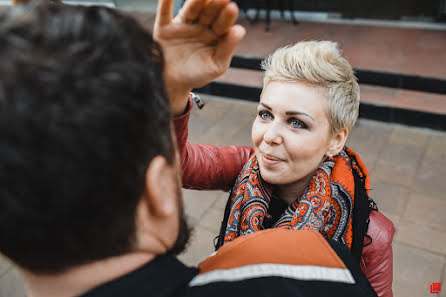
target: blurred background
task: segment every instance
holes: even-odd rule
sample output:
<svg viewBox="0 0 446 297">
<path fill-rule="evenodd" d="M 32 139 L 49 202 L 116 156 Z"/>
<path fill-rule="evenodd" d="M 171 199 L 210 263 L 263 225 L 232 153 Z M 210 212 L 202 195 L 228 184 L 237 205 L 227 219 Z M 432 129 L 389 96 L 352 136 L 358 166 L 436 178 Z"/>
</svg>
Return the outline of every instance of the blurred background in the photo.
<svg viewBox="0 0 446 297">
<path fill-rule="evenodd" d="M 394 293 L 395 297 L 418 296 L 446 296 L 446 184 L 444 180 L 446 176 L 446 0 L 395 0 L 391 1 L 315 0 L 275 0 L 253 1 L 237 1 L 241 9 L 239 21 L 247 30 L 247 35 L 238 48 L 230 69 L 218 80 L 197 91 L 209 102 L 203 110 L 193 109 L 189 129 L 189 140 L 197 143 L 218 145 L 251 145 L 250 131 L 262 85 L 262 74 L 259 70 L 259 61 L 279 47 L 302 40 L 332 40 L 338 42 L 346 57 L 355 69 L 361 88 L 360 119 L 349 137 L 348 145 L 358 152 L 371 173 L 372 195 L 379 208 L 395 225 L 396 233 L 393 244 L 394 254 Z M 180 258 L 189 265 L 195 265 L 214 251 L 213 240 L 218 233 L 228 193 L 216 191 L 196 191 L 184 190 L 185 207 L 188 219 L 195 229 L 189 248 Z M 126 11 L 135 17 L 148 29 L 152 28 L 157 4 L 156 0 L 79 0 L 62 2 L 86 5 L 104 5 Z M 19 272 L 5 259 L 0 257 L 0 297 L 26 297 Z M 430 294 L 430 284 L 439 282 L 444 285 L 440 294 Z M 0 9 L 7 9 L 11 0 L 0 0 Z M 179 9 L 183 1 L 175 1 L 175 11 Z"/>
</svg>

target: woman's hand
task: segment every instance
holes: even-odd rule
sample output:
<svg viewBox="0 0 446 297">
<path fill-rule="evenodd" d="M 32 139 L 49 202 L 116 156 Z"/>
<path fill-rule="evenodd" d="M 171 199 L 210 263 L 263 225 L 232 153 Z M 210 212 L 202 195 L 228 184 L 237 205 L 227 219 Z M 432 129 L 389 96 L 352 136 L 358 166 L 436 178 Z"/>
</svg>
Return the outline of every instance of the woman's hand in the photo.
<svg viewBox="0 0 446 297">
<path fill-rule="evenodd" d="M 229 0 L 187 0 L 179 14 L 174 19 L 172 15 L 173 0 L 160 0 L 156 16 L 154 30 L 154 38 L 161 44 L 165 60 L 164 73 L 165 82 L 173 114 L 178 115 L 183 113 L 186 107 L 189 93 L 192 89 L 201 87 L 209 83 L 225 72 L 229 65 L 236 46 L 245 34 L 244 28 L 234 24 L 238 15 L 238 6 Z"/>
</svg>

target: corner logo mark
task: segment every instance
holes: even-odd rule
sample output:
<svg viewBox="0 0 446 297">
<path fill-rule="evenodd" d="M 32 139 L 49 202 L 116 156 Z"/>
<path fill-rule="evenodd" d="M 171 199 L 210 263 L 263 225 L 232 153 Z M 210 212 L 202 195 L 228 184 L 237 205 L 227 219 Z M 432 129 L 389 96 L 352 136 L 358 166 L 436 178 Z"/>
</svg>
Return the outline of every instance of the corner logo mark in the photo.
<svg viewBox="0 0 446 297">
<path fill-rule="evenodd" d="M 441 283 L 432 283 L 430 287 L 430 293 L 433 294 L 439 293 L 441 290 Z"/>
</svg>

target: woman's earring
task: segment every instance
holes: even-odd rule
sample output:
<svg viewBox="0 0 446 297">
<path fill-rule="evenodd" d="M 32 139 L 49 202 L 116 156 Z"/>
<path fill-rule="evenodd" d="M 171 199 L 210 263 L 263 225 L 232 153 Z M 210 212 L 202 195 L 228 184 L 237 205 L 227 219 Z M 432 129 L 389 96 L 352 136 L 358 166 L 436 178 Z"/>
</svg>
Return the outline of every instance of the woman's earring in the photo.
<svg viewBox="0 0 446 297">
<path fill-rule="evenodd" d="M 328 153 L 328 159 L 331 160 L 333 159 L 333 155 L 330 153 Z"/>
</svg>

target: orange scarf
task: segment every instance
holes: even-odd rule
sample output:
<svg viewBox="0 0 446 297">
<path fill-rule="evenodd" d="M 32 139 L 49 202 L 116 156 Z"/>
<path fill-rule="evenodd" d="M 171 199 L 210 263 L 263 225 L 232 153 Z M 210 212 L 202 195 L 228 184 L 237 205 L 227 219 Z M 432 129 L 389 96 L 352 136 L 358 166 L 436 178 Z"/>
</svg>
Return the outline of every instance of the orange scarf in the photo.
<svg viewBox="0 0 446 297">
<path fill-rule="evenodd" d="M 310 229 L 317 230 L 325 237 L 340 241 L 351 248 L 353 235 L 352 224 L 352 214 L 354 205 L 355 189 L 355 183 L 352 171 L 355 170 L 359 177 L 364 180 L 367 196 L 369 195 L 370 181 L 367 169 L 359 157 L 353 151 L 346 147 L 343 151 L 331 160 L 327 160 L 318 168 L 310 182 L 303 196 L 296 199 L 284 212 L 274 227 L 298 230 L 305 230 Z M 237 237 L 264 229 L 263 224 L 271 200 L 272 186 L 263 181 L 261 177 L 256 156 L 254 154 L 241 171 L 232 190 L 230 197 L 231 205 L 224 238 L 224 243 L 231 241 Z"/>
</svg>

